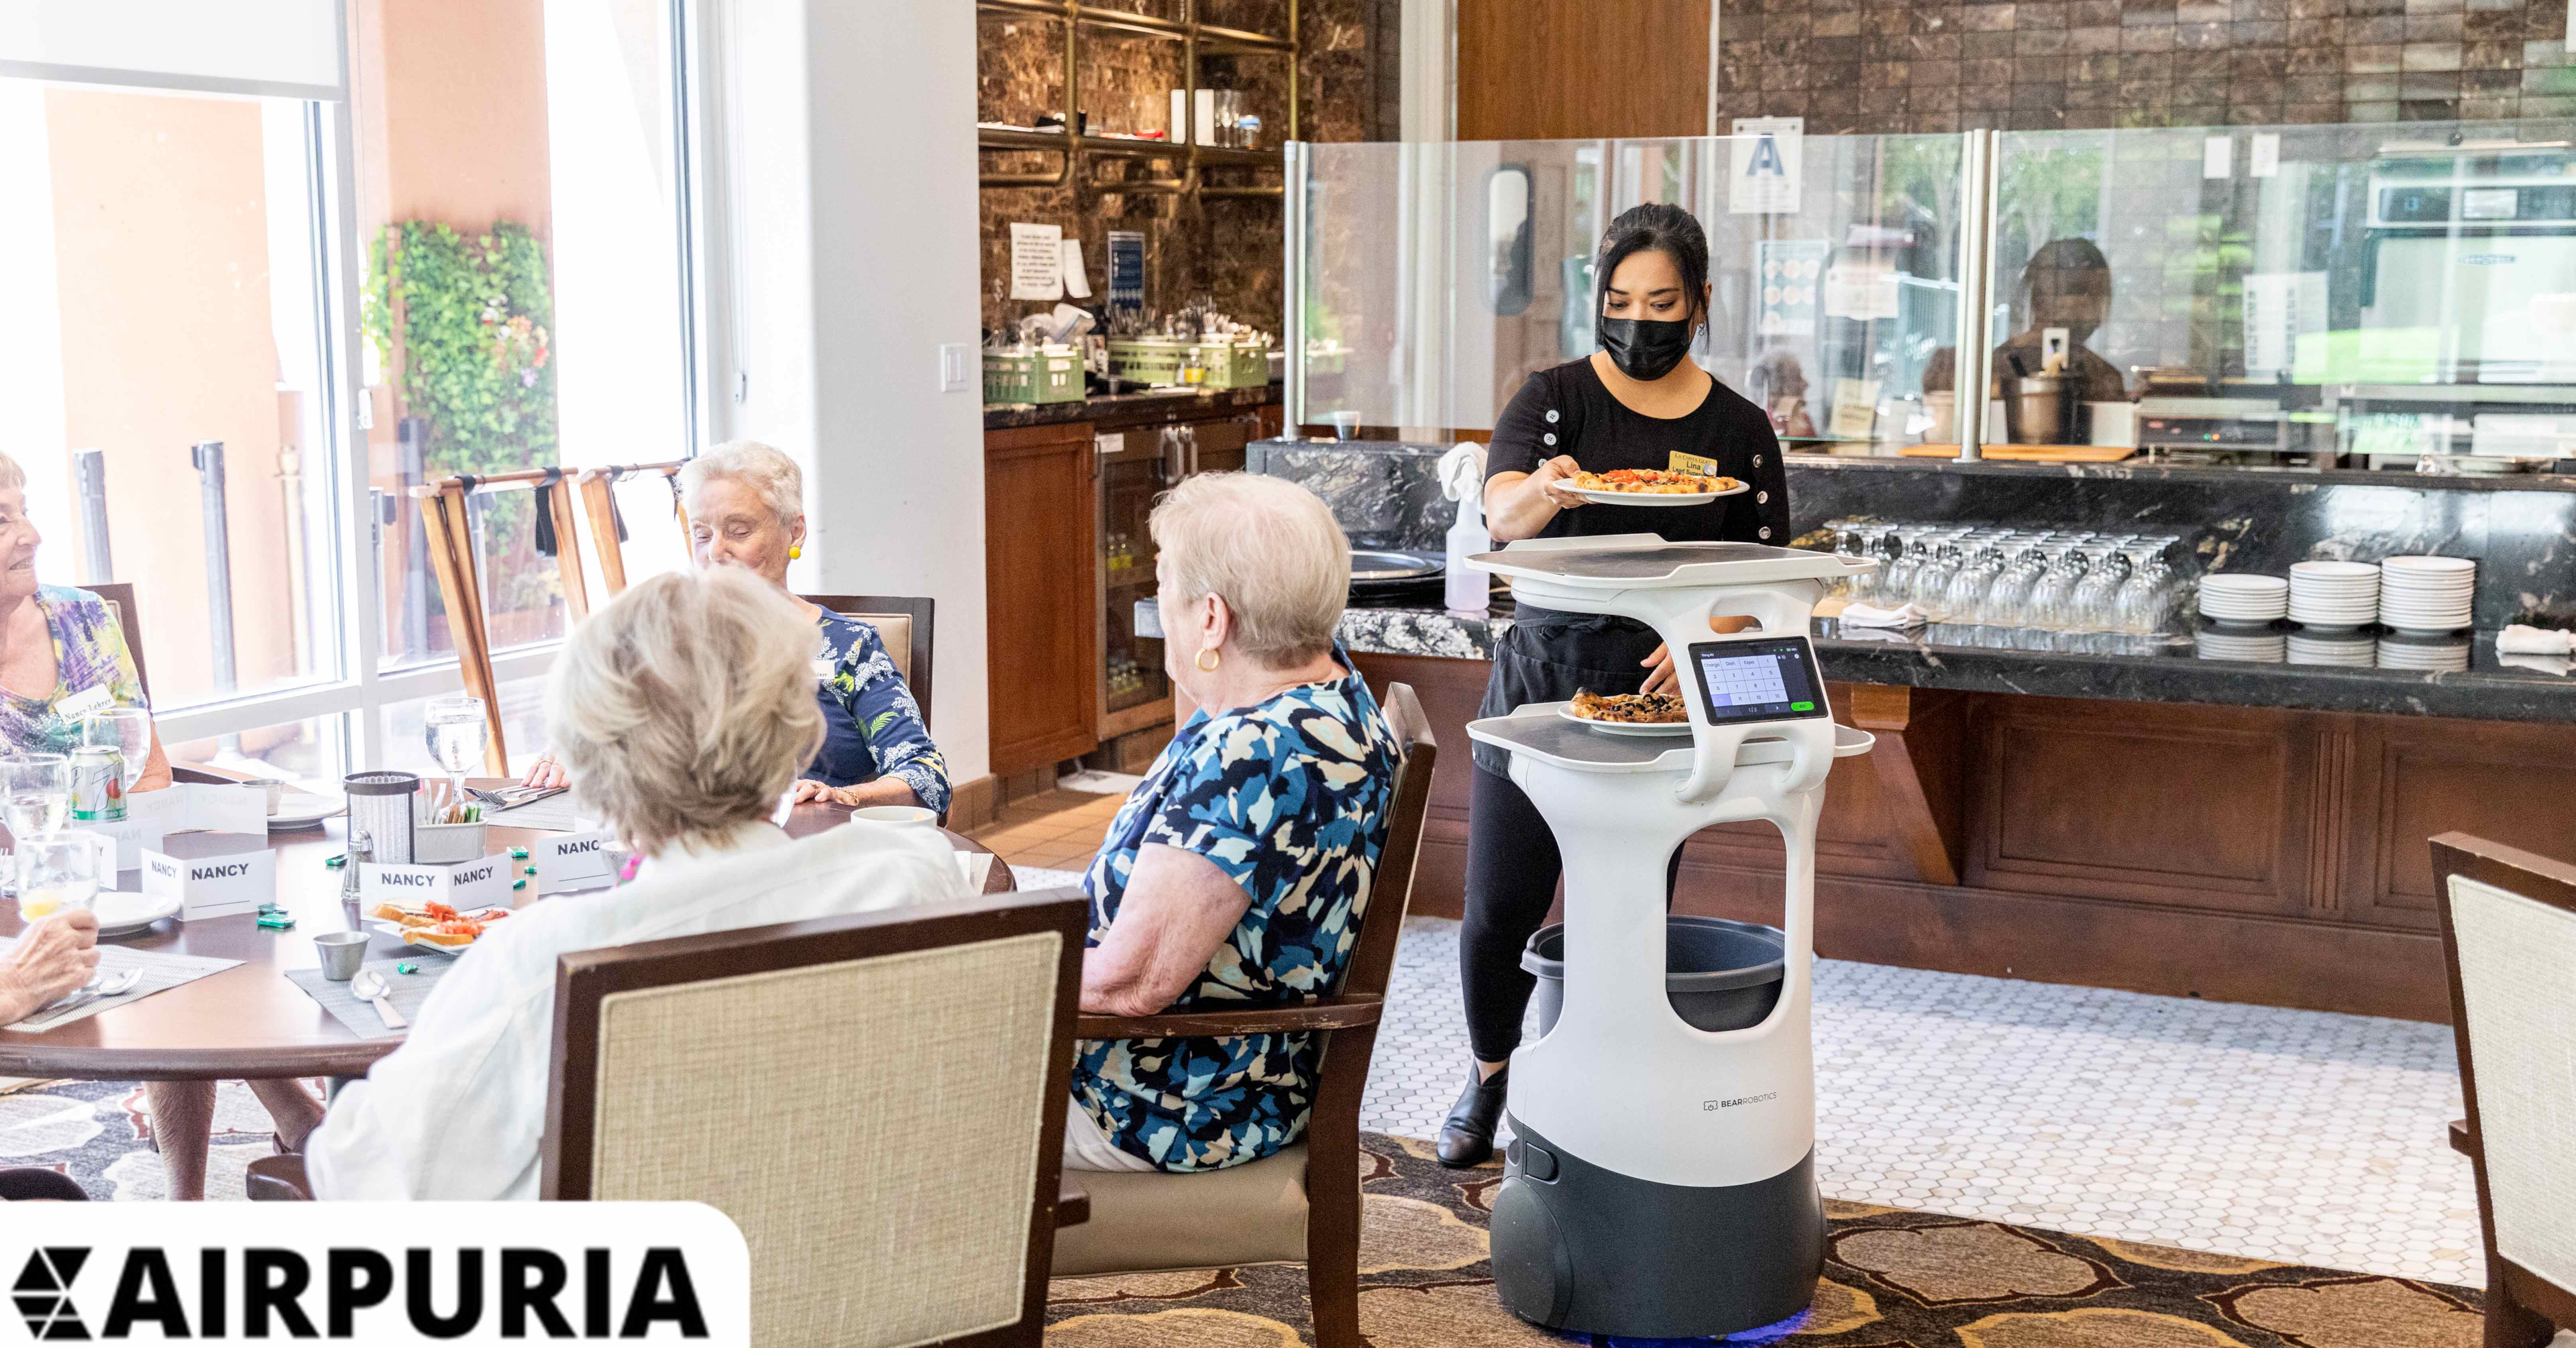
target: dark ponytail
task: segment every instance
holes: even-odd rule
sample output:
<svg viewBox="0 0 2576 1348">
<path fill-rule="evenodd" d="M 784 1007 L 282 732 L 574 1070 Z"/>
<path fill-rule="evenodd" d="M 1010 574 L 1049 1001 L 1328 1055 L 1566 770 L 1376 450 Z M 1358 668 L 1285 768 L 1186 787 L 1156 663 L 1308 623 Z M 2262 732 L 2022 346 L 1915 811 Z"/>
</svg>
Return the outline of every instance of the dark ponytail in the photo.
<svg viewBox="0 0 2576 1348">
<path fill-rule="evenodd" d="M 1634 253 L 1645 250 L 1661 251 L 1672 258 L 1682 277 L 1689 305 L 1697 319 L 1705 319 L 1704 299 L 1709 267 L 1709 248 L 1703 228 L 1692 214 L 1675 204 L 1649 203 L 1630 208 L 1612 221 L 1601 238 L 1595 265 L 1596 291 L 1592 314 L 1597 319 L 1603 310 L 1610 281 L 1618 265 Z"/>
</svg>

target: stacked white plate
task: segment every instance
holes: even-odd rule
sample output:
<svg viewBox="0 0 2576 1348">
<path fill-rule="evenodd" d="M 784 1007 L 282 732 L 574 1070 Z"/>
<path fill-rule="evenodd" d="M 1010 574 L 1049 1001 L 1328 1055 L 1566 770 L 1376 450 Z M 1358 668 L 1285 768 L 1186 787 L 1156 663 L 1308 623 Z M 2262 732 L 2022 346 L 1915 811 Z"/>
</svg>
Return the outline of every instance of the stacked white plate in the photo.
<svg viewBox="0 0 2576 1348">
<path fill-rule="evenodd" d="M 2223 628 L 2201 630 L 2195 636 L 2198 658 L 2275 663 L 2283 662 L 2286 654 L 2286 635 L 2280 632 L 2261 628 L 2230 630 Z"/>
<path fill-rule="evenodd" d="M 2291 583 L 2279 577 L 2252 573 L 2221 573 L 2205 575 L 2199 585 L 2199 610 L 2204 616 L 2226 624 L 2265 624 L 2287 616 Z"/>
<path fill-rule="evenodd" d="M 2471 559 L 2433 556 L 2398 556 L 2383 561 L 2376 619 L 2383 625 L 2408 633 L 2447 633 L 2471 626 L 2476 564 Z"/>
<path fill-rule="evenodd" d="M 2294 632 L 2287 635 L 2287 661 L 2296 664 L 2371 668 L 2376 664 L 2377 642 L 2366 634 L 2331 631 L 2320 633 Z"/>
<path fill-rule="evenodd" d="M 2334 561 L 2306 561 L 2290 567 L 2288 618 L 2304 626 L 2334 629 L 2362 627 L 2378 618 L 2381 571 L 2375 564 Z"/>
<path fill-rule="evenodd" d="M 2470 643 L 2465 639 L 2421 637 L 2401 634 L 2381 637 L 2377 644 L 2378 665 L 2383 668 L 2457 672 L 2466 671 L 2470 666 Z"/>
</svg>

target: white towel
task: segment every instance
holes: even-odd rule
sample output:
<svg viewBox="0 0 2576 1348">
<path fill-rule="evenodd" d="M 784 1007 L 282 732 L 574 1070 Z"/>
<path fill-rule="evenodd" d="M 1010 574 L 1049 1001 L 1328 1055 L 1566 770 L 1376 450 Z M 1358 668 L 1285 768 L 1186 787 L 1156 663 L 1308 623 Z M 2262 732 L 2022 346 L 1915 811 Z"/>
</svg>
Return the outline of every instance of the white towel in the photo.
<svg viewBox="0 0 2576 1348">
<path fill-rule="evenodd" d="M 2576 662 L 2564 656 L 2502 653 L 2498 658 L 2501 665 L 2531 669 L 2539 672 L 2563 677 L 2576 671 Z"/>
<path fill-rule="evenodd" d="M 2576 633 L 2539 628 L 2523 624 L 2512 624 L 2502 629 L 2497 638 L 2497 650 L 2501 654 L 2566 655 L 2576 650 Z"/>
<path fill-rule="evenodd" d="M 1928 622 L 1928 615 L 1908 601 L 1893 608 L 1884 608 L 1863 603 L 1848 604 L 1838 617 L 1843 628 L 1906 628 L 1924 625 Z"/>
</svg>

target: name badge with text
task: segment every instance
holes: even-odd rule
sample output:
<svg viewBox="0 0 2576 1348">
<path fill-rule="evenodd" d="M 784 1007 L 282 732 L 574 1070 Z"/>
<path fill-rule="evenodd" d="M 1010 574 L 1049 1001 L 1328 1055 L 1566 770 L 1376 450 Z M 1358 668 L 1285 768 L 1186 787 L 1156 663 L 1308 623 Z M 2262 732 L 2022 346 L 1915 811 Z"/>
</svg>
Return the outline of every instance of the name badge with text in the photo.
<svg viewBox="0 0 2576 1348">
<path fill-rule="evenodd" d="M 615 877 L 616 863 L 611 836 L 601 831 L 550 836 L 531 843 L 531 862 L 536 870 L 536 890 L 541 894 L 605 887 Z"/>
<path fill-rule="evenodd" d="M 194 833 L 169 836 L 158 848 L 141 852 L 143 893 L 180 899 L 182 922 L 248 913 L 274 900 L 276 889 L 276 859 L 263 836 L 226 833 Z"/>
</svg>

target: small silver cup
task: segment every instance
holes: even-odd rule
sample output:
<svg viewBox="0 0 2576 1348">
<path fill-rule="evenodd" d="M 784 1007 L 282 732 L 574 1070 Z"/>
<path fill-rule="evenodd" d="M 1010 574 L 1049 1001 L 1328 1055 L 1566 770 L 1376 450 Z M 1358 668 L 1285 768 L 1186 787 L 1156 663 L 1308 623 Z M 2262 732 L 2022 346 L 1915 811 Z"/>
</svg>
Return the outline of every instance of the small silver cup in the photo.
<svg viewBox="0 0 2576 1348">
<path fill-rule="evenodd" d="M 342 931 L 319 934 L 312 939 L 326 980 L 346 982 L 353 979 L 364 963 L 370 940 L 369 934 L 362 931 Z"/>
</svg>

